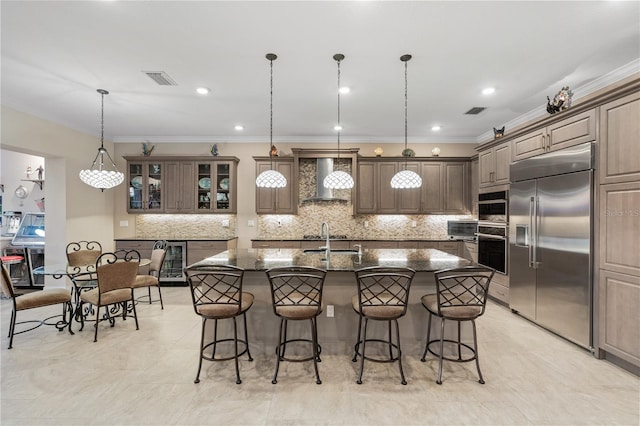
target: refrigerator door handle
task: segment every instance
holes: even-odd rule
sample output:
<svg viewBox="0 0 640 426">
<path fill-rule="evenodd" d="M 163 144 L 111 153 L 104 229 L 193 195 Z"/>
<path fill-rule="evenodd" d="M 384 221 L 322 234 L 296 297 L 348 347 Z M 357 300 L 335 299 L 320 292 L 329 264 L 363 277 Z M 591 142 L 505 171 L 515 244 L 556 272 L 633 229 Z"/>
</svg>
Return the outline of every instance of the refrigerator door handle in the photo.
<svg viewBox="0 0 640 426">
<path fill-rule="evenodd" d="M 530 234 L 528 248 L 528 264 L 530 268 L 535 268 L 533 257 L 534 248 L 535 242 L 534 243 L 535 235 L 535 229 L 533 225 L 535 197 L 530 197 L 529 210 L 529 226 Z"/>
<path fill-rule="evenodd" d="M 537 257 L 539 234 L 539 219 L 538 215 L 539 207 L 539 198 L 536 196 L 530 198 L 533 205 L 533 210 L 532 221 L 533 225 L 532 236 L 532 242 L 531 246 L 532 256 L 531 260 L 533 269 L 538 269 L 538 261 Z"/>
</svg>

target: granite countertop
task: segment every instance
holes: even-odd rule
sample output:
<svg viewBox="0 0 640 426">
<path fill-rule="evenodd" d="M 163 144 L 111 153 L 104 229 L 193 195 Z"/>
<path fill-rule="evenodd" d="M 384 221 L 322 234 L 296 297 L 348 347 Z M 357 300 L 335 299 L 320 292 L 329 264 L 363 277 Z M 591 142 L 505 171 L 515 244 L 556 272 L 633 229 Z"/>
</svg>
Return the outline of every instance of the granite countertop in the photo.
<svg viewBox="0 0 640 426">
<path fill-rule="evenodd" d="M 458 241 L 463 241 L 458 239 L 438 238 L 400 238 L 394 239 L 384 238 L 356 238 L 358 237 L 350 238 L 331 238 L 330 236 L 330 241 L 381 241 L 404 242 L 410 241 L 411 242 L 435 242 Z M 311 239 L 299 238 L 282 238 L 273 237 L 269 238 L 255 238 L 250 241 L 290 241 L 294 242 L 303 241 L 324 241 L 324 238 Z"/>
<path fill-rule="evenodd" d="M 213 265 L 227 264 L 240 267 L 248 271 L 263 271 L 274 267 L 297 266 L 310 266 L 332 271 L 353 271 L 361 268 L 373 266 L 395 266 L 408 267 L 420 272 L 429 272 L 457 267 L 472 265 L 471 261 L 434 249 L 375 249 L 367 250 L 361 255 L 335 252 L 331 254 L 329 262 L 323 260 L 325 252 L 307 253 L 299 249 L 233 249 L 220 253 L 188 266 L 187 269 L 198 269 Z"/>
<path fill-rule="evenodd" d="M 169 242 L 182 241 L 228 241 L 237 239 L 239 237 L 235 237 L 231 237 L 223 238 L 225 237 L 217 238 L 160 238 L 162 237 L 154 238 L 137 238 L 133 237 L 129 238 L 117 238 L 113 241 L 152 241 L 165 240 Z"/>
</svg>

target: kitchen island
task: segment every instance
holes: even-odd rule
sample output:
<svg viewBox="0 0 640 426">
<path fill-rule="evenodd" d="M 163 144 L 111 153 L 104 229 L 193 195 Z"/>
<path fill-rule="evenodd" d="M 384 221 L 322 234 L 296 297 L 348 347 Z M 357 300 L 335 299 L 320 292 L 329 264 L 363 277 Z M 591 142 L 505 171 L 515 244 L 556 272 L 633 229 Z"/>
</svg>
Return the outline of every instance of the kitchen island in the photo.
<svg viewBox="0 0 640 426">
<path fill-rule="evenodd" d="M 279 322 L 273 311 L 269 284 L 264 271 L 273 267 L 296 266 L 312 266 L 327 270 L 323 295 L 324 312 L 318 319 L 318 335 L 323 354 L 352 354 L 357 333 L 358 315 L 352 310 L 351 299 L 357 292 L 354 270 L 371 266 L 394 266 L 409 267 L 417 271 L 411 286 L 407 315 L 399 321 L 403 350 L 403 354 L 421 355 L 426 334 L 427 316 L 420 300 L 423 295 L 436 292 L 433 271 L 470 265 L 471 261 L 434 249 L 385 249 L 365 250 L 361 255 L 337 251 L 331 253 L 328 261 L 324 260 L 325 252 L 313 252 L 297 249 L 232 249 L 206 258 L 187 267 L 187 271 L 194 274 L 198 270 L 206 270 L 207 266 L 224 264 L 241 267 L 245 270 L 243 290 L 252 293 L 255 297 L 254 304 L 247 313 L 248 329 L 252 353 L 274 354 Z M 372 337 L 385 335 L 388 331 L 386 324 L 373 321 L 370 325 L 369 332 Z M 303 321 L 289 323 L 290 330 L 297 330 L 292 334 L 307 333 L 309 323 Z M 219 332 L 232 333 L 232 321 L 222 321 L 219 325 Z M 334 306 L 334 317 L 327 317 L 327 305 Z M 432 326 L 436 333 L 436 321 Z"/>
</svg>

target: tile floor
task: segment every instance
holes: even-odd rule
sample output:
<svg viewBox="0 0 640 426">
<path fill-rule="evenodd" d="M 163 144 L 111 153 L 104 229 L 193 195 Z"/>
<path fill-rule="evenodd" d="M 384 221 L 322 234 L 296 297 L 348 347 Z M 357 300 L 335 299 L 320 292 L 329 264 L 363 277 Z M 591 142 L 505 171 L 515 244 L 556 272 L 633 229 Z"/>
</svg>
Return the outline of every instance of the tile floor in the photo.
<svg viewBox="0 0 640 426">
<path fill-rule="evenodd" d="M 135 332 L 134 321 L 117 321 L 115 328 L 102 324 L 98 343 L 94 343 L 91 325 L 73 336 L 46 326 L 15 337 L 13 349 L 7 350 L 7 336 L 11 307 L 9 300 L 1 301 L 1 425 L 8 425 L 360 425 L 425 425 L 429 424 L 474 425 L 640 425 L 640 379 L 608 362 L 595 359 L 587 352 L 515 316 L 505 307 L 491 303 L 478 324 L 481 364 L 486 384 L 478 384 L 474 364 L 445 364 L 443 385 L 436 385 L 437 362 L 431 357 L 426 363 L 419 362 L 420 353 L 404 353 L 404 363 L 408 386 L 401 386 L 396 364 L 365 364 L 364 384 L 355 384 L 356 365 L 351 362 L 351 354 L 324 356 L 319 368 L 323 384 L 316 386 L 311 363 L 282 364 L 278 385 L 270 384 L 275 362 L 274 356 L 254 355 L 255 362 L 241 361 L 242 385 L 236 385 L 232 363 L 204 363 L 200 384 L 193 383 L 197 365 L 200 321 L 193 312 L 187 288 L 165 287 L 165 310 L 158 305 L 138 304 L 140 330 Z M 42 308 L 40 314 L 59 311 Z"/>
</svg>

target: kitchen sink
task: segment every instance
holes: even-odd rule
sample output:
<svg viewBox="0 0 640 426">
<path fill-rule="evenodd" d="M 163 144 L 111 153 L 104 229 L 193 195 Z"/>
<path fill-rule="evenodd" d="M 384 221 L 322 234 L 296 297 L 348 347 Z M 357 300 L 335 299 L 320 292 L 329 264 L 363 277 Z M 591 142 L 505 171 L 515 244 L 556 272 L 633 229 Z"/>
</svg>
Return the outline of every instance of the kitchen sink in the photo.
<svg viewBox="0 0 640 426">
<path fill-rule="evenodd" d="M 358 251 L 357 250 L 345 249 L 332 249 L 331 251 L 330 249 L 330 254 L 339 254 L 354 255 L 358 255 Z M 320 253 L 324 254 L 326 250 L 325 249 L 321 249 L 317 248 L 319 249 L 304 249 L 303 252 L 307 254 Z"/>
</svg>

